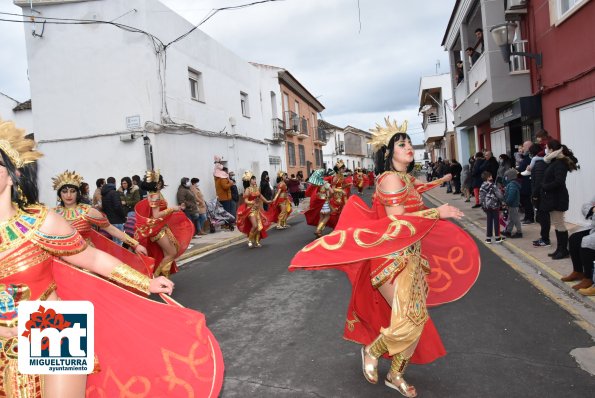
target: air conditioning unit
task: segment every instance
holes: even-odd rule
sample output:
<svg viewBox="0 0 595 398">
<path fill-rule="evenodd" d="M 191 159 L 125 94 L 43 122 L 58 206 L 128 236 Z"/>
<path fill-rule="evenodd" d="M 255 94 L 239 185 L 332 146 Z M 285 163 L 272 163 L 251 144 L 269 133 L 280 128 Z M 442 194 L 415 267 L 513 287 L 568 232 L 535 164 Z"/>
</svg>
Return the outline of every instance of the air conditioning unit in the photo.
<svg viewBox="0 0 595 398">
<path fill-rule="evenodd" d="M 517 11 L 521 9 L 526 9 L 527 7 L 527 0 L 507 0 L 507 11 Z"/>
</svg>

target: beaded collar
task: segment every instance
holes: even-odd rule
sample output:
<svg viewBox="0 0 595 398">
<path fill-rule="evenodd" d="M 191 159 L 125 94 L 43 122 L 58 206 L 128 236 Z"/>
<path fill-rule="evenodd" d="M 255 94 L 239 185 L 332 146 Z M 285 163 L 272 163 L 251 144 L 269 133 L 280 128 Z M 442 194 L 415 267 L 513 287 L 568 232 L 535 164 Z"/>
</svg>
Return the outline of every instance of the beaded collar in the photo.
<svg viewBox="0 0 595 398">
<path fill-rule="evenodd" d="M 27 212 L 26 212 L 18 208 L 16 214 L 9 219 L 0 223 L 0 252 L 3 252 L 18 246 L 31 237 L 44 221 L 47 214 L 47 210 L 45 207 L 37 205 L 27 207 Z"/>
<path fill-rule="evenodd" d="M 74 221 L 85 215 L 89 210 L 90 206 L 85 204 L 79 204 L 73 208 L 67 208 L 63 206 L 59 206 L 55 208 L 55 211 L 65 219 L 68 221 Z"/>
</svg>

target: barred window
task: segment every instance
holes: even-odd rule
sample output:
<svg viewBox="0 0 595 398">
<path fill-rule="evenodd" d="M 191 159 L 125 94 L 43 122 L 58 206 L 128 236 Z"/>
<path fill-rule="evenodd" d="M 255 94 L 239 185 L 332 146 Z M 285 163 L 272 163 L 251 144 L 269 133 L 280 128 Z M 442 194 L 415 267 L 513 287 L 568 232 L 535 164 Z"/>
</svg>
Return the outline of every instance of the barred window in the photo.
<svg viewBox="0 0 595 398">
<path fill-rule="evenodd" d="M 287 142 L 288 159 L 289 165 L 290 166 L 296 166 L 296 159 L 295 148 L 295 144 L 290 142 Z"/>
</svg>

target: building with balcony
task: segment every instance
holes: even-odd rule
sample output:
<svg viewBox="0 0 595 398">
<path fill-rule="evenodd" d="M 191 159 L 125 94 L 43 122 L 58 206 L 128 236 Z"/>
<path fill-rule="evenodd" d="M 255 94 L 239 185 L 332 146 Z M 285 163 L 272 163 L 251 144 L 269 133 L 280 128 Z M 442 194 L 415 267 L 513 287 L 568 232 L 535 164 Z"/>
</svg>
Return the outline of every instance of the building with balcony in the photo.
<svg viewBox="0 0 595 398">
<path fill-rule="evenodd" d="M 342 128 L 321 120 L 318 124 L 327 132 L 328 143 L 324 149 L 323 154 L 325 168 L 328 169 L 333 167 L 339 159 L 342 160 L 348 169 L 353 170 L 357 168 L 363 168 L 369 170 L 374 170 L 374 161 L 372 149 L 368 141 L 373 137 L 371 133 L 349 126 Z"/>
<path fill-rule="evenodd" d="M 525 140 L 530 139 L 541 126 L 541 113 L 539 96 L 534 96 L 531 87 L 531 80 L 529 67 L 532 61 L 525 56 L 511 55 L 504 59 L 500 48 L 493 39 L 490 29 L 511 19 L 518 20 L 514 28 L 513 39 L 510 45 L 514 51 L 532 51 L 527 41 L 529 29 L 526 22 L 519 17 L 524 11 L 522 1 L 502 0 L 456 0 L 442 43 L 449 55 L 452 75 L 456 76 L 456 61 L 463 61 L 463 79 L 459 82 L 452 81 L 454 96 L 454 118 L 458 138 L 460 134 L 460 148 L 471 154 L 481 150 L 492 150 L 496 156 L 502 153 L 510 153 Z M 469 56 L 465 51 L 470 47 L 476 54 Z M 462 153 L 461 160 L 468 158 Z"/>
<path fill-rule="evenodd" d="M 525 14 L 520 14 L 520 23 L 531 23 L 529 46 L 533 52 L 542 55 L 543 63 L 540 69 L 531 63 L 533 93 L 541 95 L 541 103 L 543 115 L 543 126 L 551 136 L 557 138 L 574 152 L 581 166 L 579 170 L 568 174 L 566 184 L 570 195 L 570 207 L 566 216 L 568 221 L 578 224 L 584 224 L 585 220 L 580 211 L 581 205 L 593 197 L 592 185 L 584 183 L 590 180 L 589 174 L 595 170 L 595 158 L 592 153 L 595 146 L 595 53 L 593 41 L 595 34 L 595 1 L 577 0 L 533 0 L 524 5 Z"/>
<path fill-rule="evenodd" d="M 422 124 L 424 132 L 424 143 L 427 151 L 430 155 L 430 161 L 434 162 L 440 157 L 447 159 L 457 158 L 461 151 L 457 146 L 455 131 L 453 120 L 451 75 L 450 73 L 430 76 L 425 76 L 420 79 L 420 83 L 418 96 L 419 102 L 419 111 L 423 115 Z"/>
</svg>

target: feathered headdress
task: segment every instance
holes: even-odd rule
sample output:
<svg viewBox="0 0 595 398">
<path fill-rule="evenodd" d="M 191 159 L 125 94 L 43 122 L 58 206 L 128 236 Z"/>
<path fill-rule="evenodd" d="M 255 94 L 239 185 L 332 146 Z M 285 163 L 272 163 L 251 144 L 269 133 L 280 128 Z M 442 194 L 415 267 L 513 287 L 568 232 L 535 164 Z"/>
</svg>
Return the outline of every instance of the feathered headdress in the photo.
<svg viewBox="0 0 595 398">
<path fill-rule="evenodd" d="M 345 165 L 343 161 L 344 160 L 338 159 L 335 165 L 336 169 L 341 169 L 339 168 L 345 167 Z"/>
<path fill-rule="evenodd" d="M 243 181 L 250 181 L 253 176 L 253 173 L 251 171 L 247 170 L 246 170 L 243 175 L 242 178 Z"/>
<path fill-rule="evenodd" d="M 311 176 L 309 177 L 308 182 L 315 185 L 320 186 L 324 185 L 324 180 L 323 178 L 325 171 L 324 169 L 318 169 L 313 172 Z"/>
<path fill-rule="evenodd" d="M 148 170 L 145 175 L 146 179 L 146 182 L 149 183 L 155 182 L 155 183 L 159 182 L 160 176 L 160 170 Z"/>
<path fill-rule="evenodd" d="M 9 158 L 16 168 L 20 168 L 27 164 L 32 163 L 43 156 L 42 154 L 34 149 L 35 143 L 33 140 L 25 138 L 25 130 L 16 128 L 16 127 L 12 121 L 4 121 L 0 118 L 0 148 Z"/>
<path fill-rule="evenodd" d="M 83 177 L 78 174 L 74 171 L 71 172 L 67 170 L 66 171 L 52 178 L 53 186 L 53 190 L 59 191 L 63 186 L 67 185 L 71 185 L 76 187 L 80 187 L 80 186 L 83 181 Z"/>
<path fill-rule="evenodd" d="M 406 120 L 399 126 L 395 119 L 392 123 L 389 117 L 384 118 L 386 126 L 385 127 L 381 126 L 377 123 L 375 129 L 368 129 L 374 136 L 369 142 L 372 146 L 375 152 L 384 145 L 387 145 L 393 135 L 397 133 L 406 133 L 407 131 L 408 121 Z"/>
</svg>

